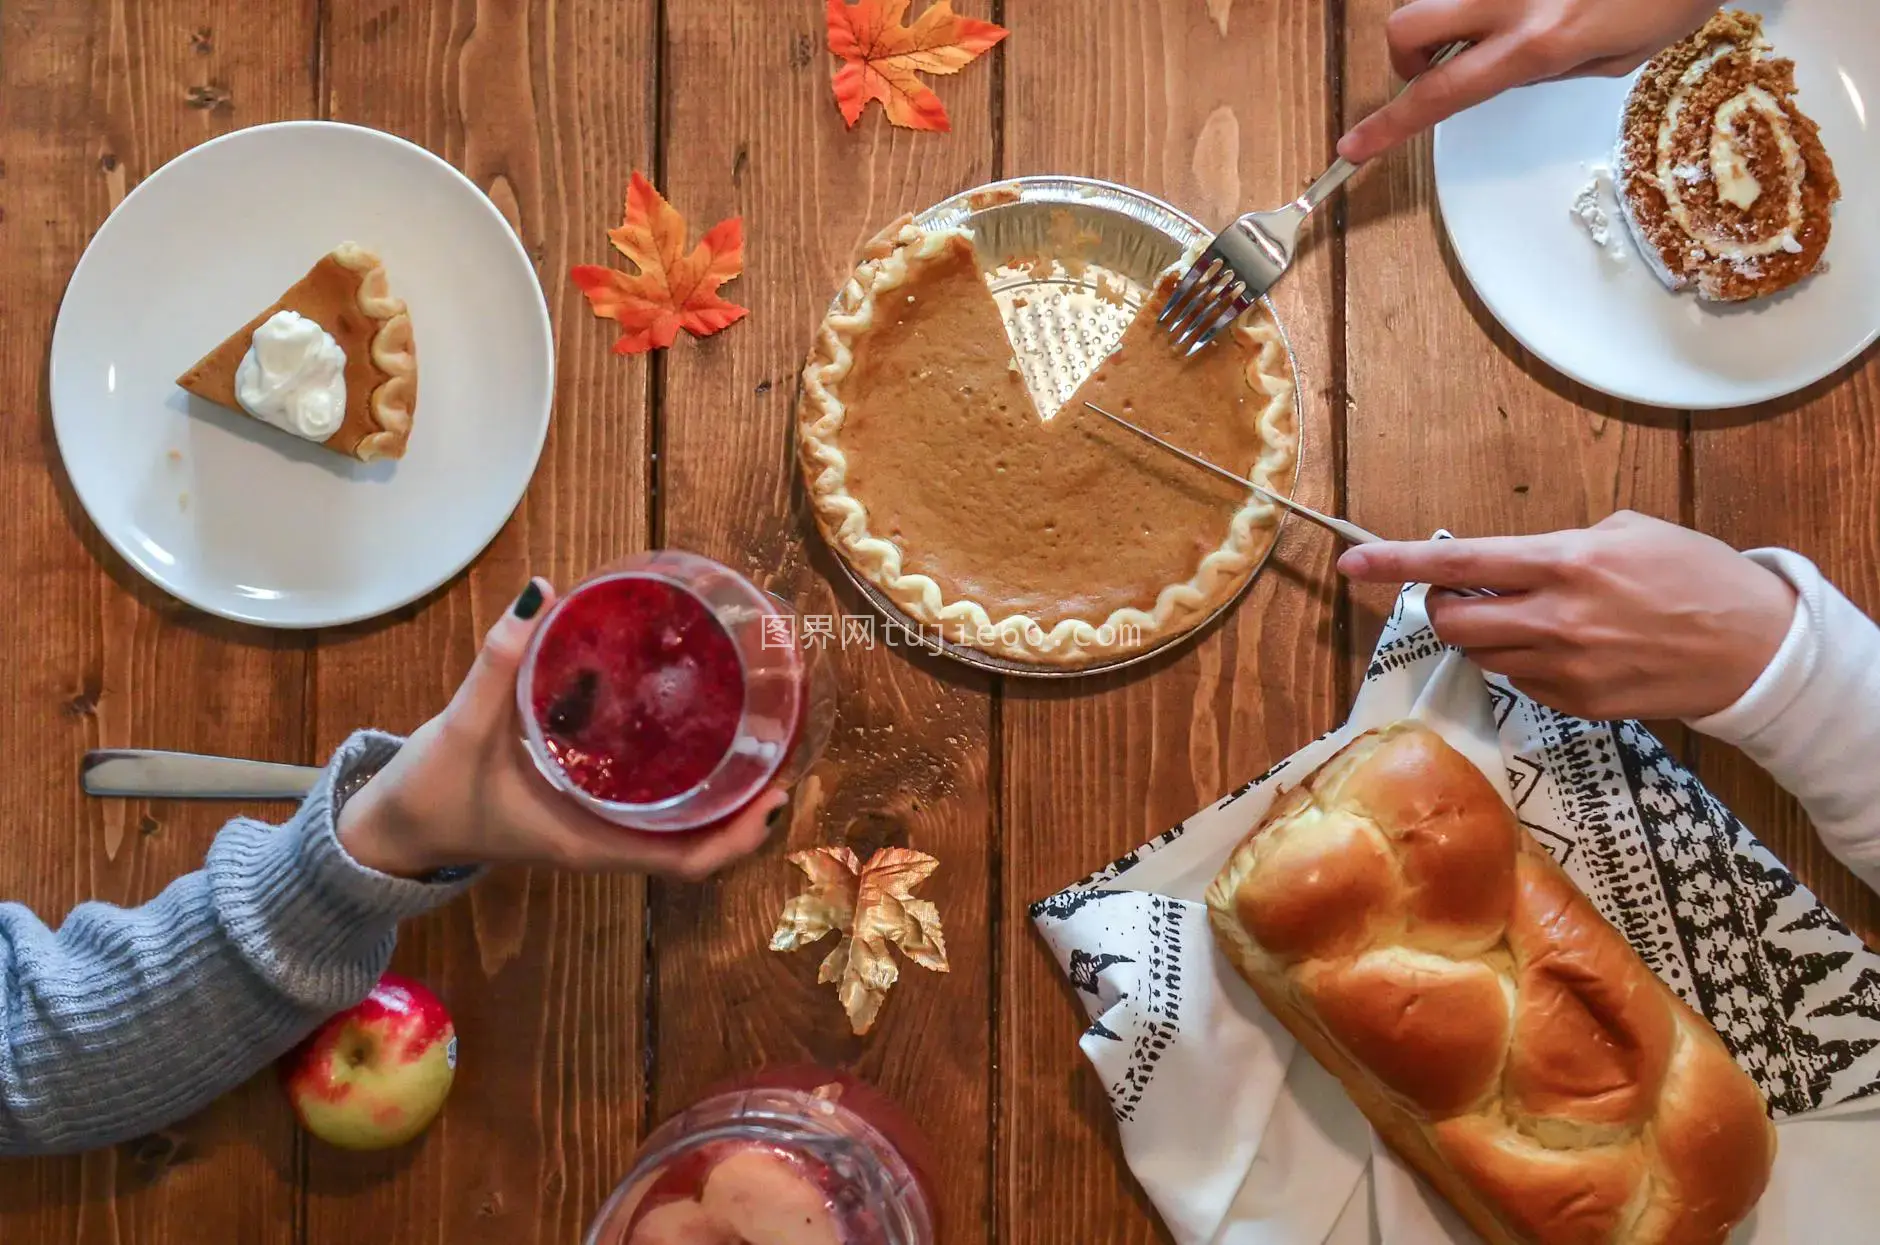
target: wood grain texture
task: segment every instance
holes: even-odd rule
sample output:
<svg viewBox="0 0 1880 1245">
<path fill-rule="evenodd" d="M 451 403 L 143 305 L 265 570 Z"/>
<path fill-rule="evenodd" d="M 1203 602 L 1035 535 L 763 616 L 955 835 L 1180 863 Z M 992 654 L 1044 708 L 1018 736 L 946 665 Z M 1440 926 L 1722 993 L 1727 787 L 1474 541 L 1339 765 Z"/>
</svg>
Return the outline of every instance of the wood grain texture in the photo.
<svg viewBox="0 0 1880 1245">
<path fill-rule="evenodd" d="M 0 891 L 56 925 L 83 898 L 138 904 L 197 866 L 228 809 L 139 801 L 85 801 L 74 783 L 77 759 L 88 747 L 138 745 L 298 758 L 305 752 L 305 643 L 209 621 L 162 595 L 110 551 L 78 503 L 56 453 L 46 381 L 51 330 L 65 284 L 90 235 L 131 188 L 174 155 L 237 125 L 306 114 L 311 102 L 312 0 L 278 6 L 268 15 L 234 3 L 28 3 L 0 5 L 0 308 L 0 505 L 12 591 L 5 644 L 17 657 L 6 667 L 0 735 L 9 762 L 0 807 L 14 838 L 0 866 Z M 277 1090 L 264 1077 L 162 1135 L 80 1158 L 9 1164 L 0 1169 L 0 1239 L 52 1243 L 207 1238 L 264 1242 L 296 1239 L 296 1137 Z"/>
<path fill-rule="evenodd" d="M 853 645 L 830 652 L 838 679 L 839 721 L 829 752 L 795 794 L 788 835 L 706 887 L 656 887 L 655 1115 L 683 1108 L 714 1083 L 768 1063 L 810 1060 L 859 1073 L 908 1107 L 936 1144 L 944 1241 L 983 1241 L 989 1200 L 992 815 L 987 782 L 988 684 L 889 648 Z M 993 57 L 937 84 L 953 122 L 950 136 L 892 130 L 877 108 L 846 130 L 832 96 L 822 3 L 812 0 L 729 6 L 710 0 L 666 0 L 664 190 L 697 231 L 730 214 L 744 215 L 746 274 L 724 292 L 752 316 L 709 341 L 682 340 L 663 358 L 660 541 L 720 558 L 814 615 L 869 615 L 809 526 L 793 464 L 790 434 L 797 380 L 813 330 L 851 268 L 857 247 L 893 218 L 991 178 L 990 103 L 996 79 Z M 907 964 L 869 1036 L 853 1038 L 832 987 L 814 985 L 821 949 L 785 956 L 766 951 L 767 938 L 802 877 L 783 859 L 788 850 L 829 842 L 912 846 L 938 857 L 940 870 L 921 890 L 942 912 L 952 971 L 940 976 Z M 977 0 L 959 10 L 986 17 L 989 5 Z"/>
<path fill-rule="evenodd" d="M 1722 415 L 1693 415 L 1696 526 L 1741 548 L 1780 546 L 1796 550 L 1816 562 L 1826 576 L 1871 617 L 1880 615 L 1880 509 L 1880 356 L 1871 351 L 1863 361 L 1832 380 L 1788 402 Z M 1880 900 L 1827 853 L 1796 801 L 1734 749 L 1708 740 L 1699 745 L 1699 774 L 1711 788 L 1824 902 L 1873 946 L 1880 947 Z"/>
<path fill-rule="evenodd" d="M 1033 931 L 1025 906 L 1146 841 L 1331 726 L 1336 696 L 1329 543 L 1320 532 L 1293 524 L 1251 592 L 1221 625 L 1174 656 L 1117 676 L 1046 688 L 1007 682 L 1002 708 L 1005 865 L 1000 993 L 1001 1115 L 998 1239 L 1008 1242 L 1149 1241 L 1161 1232 L 1121 1160 L 1103 1089 L 1077 1049 L 1080 1007 Z M 1316 0 L 1244 0 L 1232 9 L 1177 0 L 1097 7 L 1035 0 L 1008 0 L 1008 91 L 1004 134 L 1007 174 L 1072 173 L 1119 181 L 1162 196 L 1214 228 L 1243 211 L 1292 198 L 1331 158 L 1327 8 Z M 1334 491 L 1335 238 L 1321 231 L 1274 298 L 1302 372 L 1303 500 L 1330 506 Z"/>
<path fill-rule="evenodd" d="M 960 10 L 1004 21 L 1013 35 L 996 53 L 936 85 L 954 120 L 950 136 L 892 130 L 876 108 L 847 130 L 831 98 L 820 0 L 302 0 L 263 6 L 220 0 L 3 0 L 0 24 L 0 508 L 14 593 L 8 643 L 33 657 L 0 671 L 1 820 L 14 836 L 0 867 L 0 893 L 56 921 L 82 898 L 138 903 L 198 862 L 226 807 L 81 800 L 71 776 L 83 748 L 135 744 L 316 761 L 362 724 L 406 731 L 440 708 L 530 572 L 564 584 L 623 553 L 660 542 L 717 556 L 817 615 L 868 615 L 807 521 L 788 434 L 802 353 L 859 244 L 897 214 L 996 176 L 1051 172 L 1113 178 L 1161 195 L 1209 224 L 1295 194 L 1329 157 L 1335 133 L 1394 89 L 1380 33 L 1390 0 L 967 0 Z M 1081 1009 L 1034 935 L 1025 906 L 1152 836 L 1338 721 L 1391 594 L 1340 595 L 1324 535 L 1294 523 L 1245 602 L 1195 643 L 1136 672 L 1059 689 L 984 680 L 899 649 L 837 648 L 841 717 L 829 752 L 794 797 L 787 830 L 754 859 L 699 888 L 509 872 L 404 933 L 397 965 L 440 989 L 458 1019 L 464 1061 L 445 1117 L 418 1145 L 385 1157 L 350 1156 L 301 1139 L 269 1077 L 158 1136 L 82 1158 L 0 1164 L 0 1240 L 56 1245 L 576 1241 L 652 1123 L 762 1063 L 811 1060 L 860 1073 L 909 1106 L 936 1145 L 944 1243 L 1166 1240 L 1124 1166 L 1103 1089 L 1076 1048 Z M 465 578 L 389 619 L 308 640 L 210 623 L 151 589 L 102 544 L 57 464 L 45 383 L 51 327 L 70 270 L 106 213 L 165 159 L 235 126 L 316 114 L 378 126 L 439 152 L 492 197 L 534 256 L 556 324 L 558 403 L 548 443 L 525 505 Z M 1324 216 L 1274 301 L 1300 359 L 1306 449 L 1299 494 L 1388 535 L 1538 531 L 1593 522 L 1621 506 L 1680 517 L 1737 545 L 1784 544 L 1811 557 L 1866 611 L 1880 611 L 1880 360 L 1769 409 L 1685 418 L 1625 406 L 1560 381 L 1511 342 L 1468 292 L 1442 242 L 1425 144 L 1354 181 L 1343 219 Z M 944 913 L 953 972 L 906 967 L 873 1035 L 853 1038 L 831 988 L 813 984 L 820 951 L 780 957 L 764 946 L 796 881 L 785 852 L 820 842 L 915 845 L 942 860 L 925 892 Z M 722 335 L 647 359 L 619 358 L 565 275 L 571 263 L 618 261 L 605 240 L 631 169 L 649 173 L 698 232 L 727 214 L 745 217 L 747 274 L 725 291 L 753 315 Z M 1730 749 L 1699 743 L 1699 773 L 1869 942 L 1880 940 L 1880 903 L 1825 854 L 1795 803 Z"/>
<path fill-rule="evenodd" d="M 442 707 L 472 660 L 483 634 L 534 572 L 560 583 L 645 544 L 645 362 L 611 357 L 606 326 L 596 325 L 566 277 L 569 265 L 606 257 L 605 229 L 620 219 L 621 163 L 650 148 L 653 114 L 645 78 L 656 21 L 653 0 L 485 0 L 395 5 L 328 0 L 323 42 L 324 109 L 334 118 L 377 126 L 421 143 L 458 166 L 497 203 L 534 257 L 556 322 L 558 395 L 548 444 L 524 506 L 464 579 L 383 623 L 327 637 L 316 658 L 317 742 L 324 751 L 362 724 L 406 731 Z M 643 914 L 640 882 L 507 871 L 487 879 L 466 901 L 404 930 L 396 964 L 439 989 L 455 1016 L 463 1050 L 456 1088 L 441 1120 L 415 1149 L 363 1158 L 312 1146 L 308 1156 L 308 1241 L 565 1242 L 576 1238 L 628 1164 L 639 1133 Z"/>
</svg>

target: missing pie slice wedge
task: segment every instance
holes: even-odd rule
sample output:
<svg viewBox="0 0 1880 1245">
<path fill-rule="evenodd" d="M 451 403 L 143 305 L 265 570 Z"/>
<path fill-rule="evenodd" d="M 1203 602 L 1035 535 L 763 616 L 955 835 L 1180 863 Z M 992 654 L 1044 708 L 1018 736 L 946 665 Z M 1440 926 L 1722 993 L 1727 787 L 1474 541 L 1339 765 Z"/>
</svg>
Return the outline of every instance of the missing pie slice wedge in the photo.
<svg viewBox="0 0 1880 1245">
<path fill-rule="evenodd" d="M 1298 415 L 1289 352 L 1271 314 L 1260 304 L 1213 345 L 1189 358 L 1174 349 L 1156 320 L 1174 284 L 1173 272 L 1156 284 L 1115 348 L 1052 417 L 1043 419 L 1020 372 L 999 305 L 983 277 L 970 234 L 898 222 L 872 243 L 818 333 L 806 368 L 797 428 L 799 457 L 818 526 L 838 554 L 909 616 L 955 642 L 1025 663 L 1063 668 L 1088 666 L 1153 648 L 1200 625 L 1247 583 L 1272 542 L 1279 516 L 1274 505 L 1135 437 L 1084 407 L 1086 399 L 1268 489 L 1289 492 L 1298 447 Z"/>
<path fill-rule="evenodd" d="M 248 415 L 335 452 L 368 462 L 403 457 L 409 440 L 417 396 L 417 357 L 410 318 L 405 303 L 391 293 L 387 272 L 375 252 L 345 242 L 321 258 L 275 302 L 213 349 L 178 379 L 179 386 L 197 396 Z"/>
</svg>

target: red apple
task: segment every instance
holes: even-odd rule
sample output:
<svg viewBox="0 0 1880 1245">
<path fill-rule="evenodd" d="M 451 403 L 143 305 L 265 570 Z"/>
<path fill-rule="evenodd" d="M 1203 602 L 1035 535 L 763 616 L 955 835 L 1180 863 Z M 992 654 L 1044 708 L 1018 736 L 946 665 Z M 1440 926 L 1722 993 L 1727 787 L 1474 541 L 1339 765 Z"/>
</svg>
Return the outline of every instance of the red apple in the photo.
<svg viewBox="0 0 1880 1245">
<path fill-rule="evenodd" d="M 281 1062 L 284 1087 L 304 1128 L 339 1148 L 376 1151 L 405 1143 L 421 1133 L 439 1112 L 452 1084 L 457 1060 L 457 1040 L 450 1014 L 431 991 L 415 981 L 387 973 L 360 1004 L 331 1018 Z"/>
</svg>

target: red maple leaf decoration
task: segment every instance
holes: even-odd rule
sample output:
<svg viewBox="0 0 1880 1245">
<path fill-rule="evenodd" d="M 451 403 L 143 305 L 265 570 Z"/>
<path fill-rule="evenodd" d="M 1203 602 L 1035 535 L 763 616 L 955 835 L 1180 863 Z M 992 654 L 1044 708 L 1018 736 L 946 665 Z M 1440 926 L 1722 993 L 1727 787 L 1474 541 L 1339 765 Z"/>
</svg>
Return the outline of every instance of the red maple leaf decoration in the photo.
<svg viewBox="0 0 1880 1245">
<path fill-rule="evenodd" d="M 944 132 L 950 130 L 948 115 L 938 96 L 916 76 L 917 72 L 952 75 L 1002 40 L 1008 32 L 996 24 L 955 14 L 948 0 L 938 0 L 925 10 L 911 28 L 901 23 L 911 0 L 827 0 L 828 48 L 840 61 L 833 74 L 834 93 L 848 126 L 854 126 L 870 100 L 880 100 L 891 123 L 906 128 Z"/>
<path fill-rule="evenodd" d="M 622 225 L 607 232 L 611 243 L 638 270 L 632 274 L 597 265 L 577 265 L 570 277 L 585 294 L 596 317 L 615 319 L 625 331 L 612 347 L 616 354 L 634 354 L 671 346 L 681 327 L 698 338 L 718 332 L 748 314 L 748 309 L 731 304 L 718 294 L 720 285 L 742 274 L 742 218 L 732 217 L 711 228 L 690 253 L 685 253 L 686 221 L 636 169 L 627 192 Z"/>
</svg>

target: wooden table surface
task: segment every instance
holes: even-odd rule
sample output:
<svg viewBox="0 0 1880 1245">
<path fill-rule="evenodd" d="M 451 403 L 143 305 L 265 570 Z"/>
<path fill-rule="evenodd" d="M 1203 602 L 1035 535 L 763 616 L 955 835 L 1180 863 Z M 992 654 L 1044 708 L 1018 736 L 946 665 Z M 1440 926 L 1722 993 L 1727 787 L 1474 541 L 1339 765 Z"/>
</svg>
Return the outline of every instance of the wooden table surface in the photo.
<svg viewBox="0 0 1880 1245">
<path fill-rule="evenodd" d="M 741 568 L 814 612 L 860 611 L 807 526 L 787 443 L 797 373 L 811 330 L 861 242 L 896 214 L 1000 176 L 1057 171 L 1118 180 L 1165 197 L 1210 223 L 1292 196 L 1324 164 L 1338 131 L 1393 87 L 1380 30 L 1391 0 L 969 0 L 958 7 L 1010 27 L 1003 47 L 938 87 L 954 120 L 950 136 L 892 130 L 876 109 L 847 131 L 833 103 L 818 0 L 5 0 L 0 6 L 0 527 L 10 659 L 0 666 L 1 891 L 55 922 L 85 897 L 137 904 L 198 863 L 226 808 L 82 799 L 73 772 L 84 748 L 137 744 L 315 762 L 358 725 L 408 730 L 443 704 L 488 626 L 533 571 L 564 582 L 612 555 L 657 544 L 694 548 Z M 305 1140 L 268 1076 L 158 1137 L 82 1157 L 0 1164 L 0 1241 L 161 1244 L 574 1242 L 651 1125 L 715 1081 L 764 1061 L 808 1058 L 859 1071 L 913 1107 L 939 1146 L 944 1240 L 1050 1244 L 1163 1240 L 1122 1165 L 1102 1091 L 1076 1050 L 1080 1011 L 1026 920 L 1026 905 L 1146 839 L 1338 722 L 1389 595 L 1344 590 L 1323 533 L 1291 523 L 1275 560 L 1237 610 L 1199 642 L 1129 675 L 1045 687 L 995 680 L 887 650 L 843 654 L 841 723 L 827 757 L 797 794 L 787 845 L 907 843 L 935 854 L 953 972 L 905 971 L 872 1036 L 853 1039 L 812 955 L 774 956 L 764 942 L 793 881 L 782 841 L 704 888 L 511 871 L 404 933 L 396 962 L 445 994 L 463 1036 L 465 1060 L 445 1115 L 420 1144 L 392 1155 L 353 1157 Z M 312 116 L 377 126 L 422 144 L 462 169 L 505 213 L 534 257 L 554 317 L 560 391 L 550 439 L 525 505 L 485 555 L 446 590 L 379 623 L 303 637 L 214 623 L 155 591 L 106 548 L 74 499 L 51 437 L 45 363 L 59 297 L 91 233 L 140 178 L 193 145 L 242 125 Z M 1530 532 L 1592 522 L 1623 506 L 1694 524 L 1741 546 L 1784 544 L 1807 553 L 1866 610 L 1880 609 L 1880 370 L 1873 358 L 1796 398 L 1754 410 L 1697 415 L 1632 408 L 1569 384 L 1532 360 L 1482 311 L 1442 243 L 1424 144 L 1366 171 L 1275 296 L 1304 373 L 1302 497 L 1386 534 Z M 609 261 L 605 240 L 631 168 L 643 168 L 697 227 L 739 212 L 747 230 L 747 273 L 726 292 L 752 315 L 723 335 L 648 358 L 617 358 L 566 275 L 572 263 Z M 1704 777 L 1851 925 L 1874 938 L 1880 905 L 1820 850 L 1795 805 L 1729 749 L 1673 736 Z"/>
</svg>

